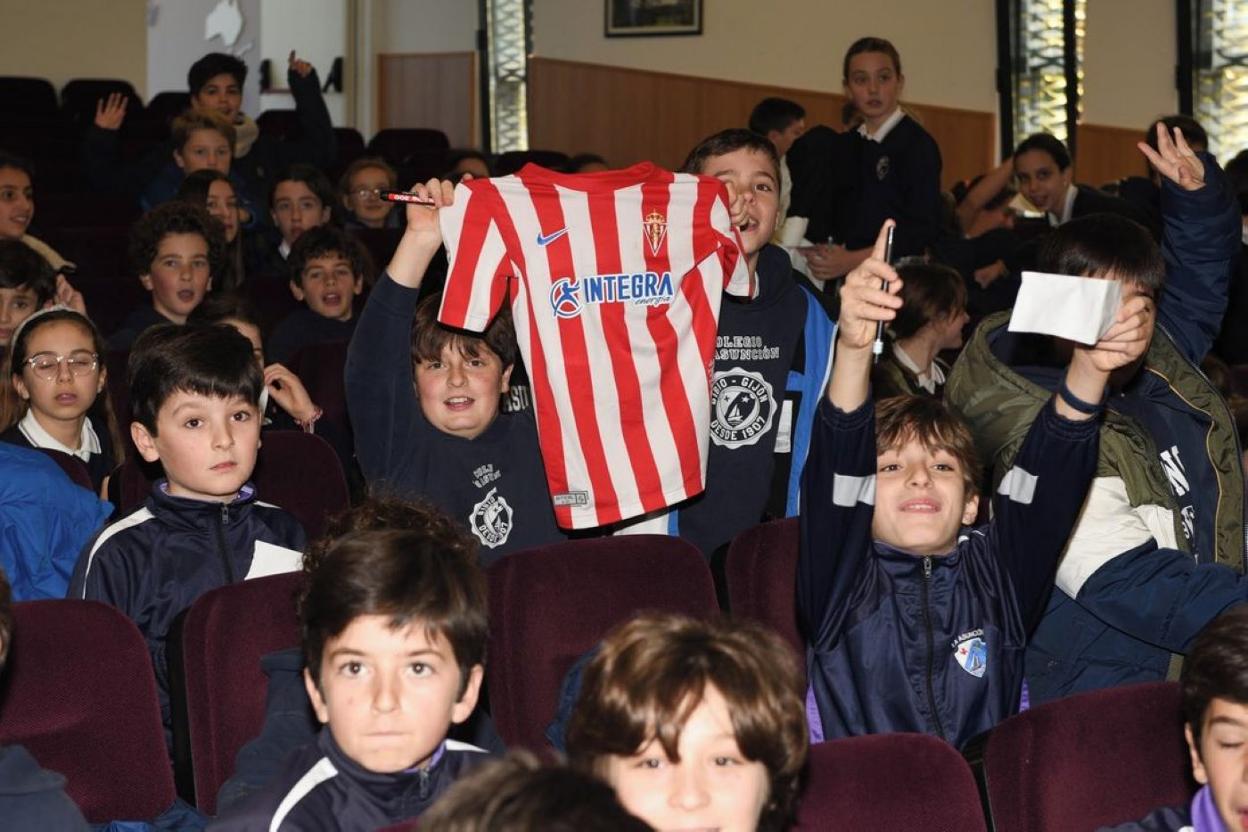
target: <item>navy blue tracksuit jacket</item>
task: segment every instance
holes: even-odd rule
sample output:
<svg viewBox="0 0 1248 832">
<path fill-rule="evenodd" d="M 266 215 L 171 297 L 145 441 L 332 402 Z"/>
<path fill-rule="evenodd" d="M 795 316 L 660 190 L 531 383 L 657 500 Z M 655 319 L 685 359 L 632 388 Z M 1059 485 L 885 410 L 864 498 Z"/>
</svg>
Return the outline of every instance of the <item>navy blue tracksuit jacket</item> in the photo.
<svg viewBox="0 0 1248 832">
<path fill-rule="evenodd" d="M 994 520 L 980 528 L 964 529 L 950 555 L 919 557 L 872 539 L 876 462 L 874 403 L 870 400 L 848 415 L 824 400 L 820 407 L 802 487 L 801 550 L 797 579 L 797 606 L 807 640 L 809 675 L 826 739 L 874 733 L 920 732 L 938 735 L 958 747 L 1017 710 L 1027 638 L 1052 589 L 1056 566 L 1096 469 L 1099 417 L 1076 423 L 1059 416 L 1050 400 L 1033 424 L 1013 467 L 1003 479 L 994 503 Z"/>
</svg>

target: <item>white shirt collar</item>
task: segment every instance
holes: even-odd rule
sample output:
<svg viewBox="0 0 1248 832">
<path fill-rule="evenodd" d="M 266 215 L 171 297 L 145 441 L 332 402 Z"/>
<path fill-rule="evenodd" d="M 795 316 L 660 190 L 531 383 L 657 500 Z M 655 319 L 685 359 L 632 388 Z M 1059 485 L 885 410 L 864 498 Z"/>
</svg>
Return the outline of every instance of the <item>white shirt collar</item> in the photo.
<svg viewBox="0 0 1248 832">
<path fill-rule="evenodd" d="M 292 247 L 283 238 L 279 243 L 278 251 L 283 260 L 288 259 Z"/>
<path fill-rule="evenodd" d="M 905 115 L 901 107 L 897 107 L 893 112 L 880 126 L 873 134 L 868 132 L 866 123 L 859 124 L 858 133 L 865 138 L 878 143 L 882 142 L 891 131 L 904 117 Z"/>
<path fill-rule="evenodd" d="M 102 453 L 102 446 L 89 417 L 84 419 L 81 433 L 80 446 L 77 450 L 68 447 L 50 435 L 39 423 L 35 417 L 33 410 L 29 409 L 18 425 L 19 430 L 34 447 L 56 450 L 76 457 L 85 462 L 89 462 L 91 455 Z"/>
<path fill-rule="evenodd" d="M 1069 221 L 1073 212 L 1073 206 L 1078 193 L 1078 188 L 1073 184 L 1069 184 L 1067 190 L 1064 201 L 1061 215 L 1059 216 L 1049 213 L 1049 221 L 1051 226 L 1056 227 Z"/>
<path fill-rule="evenodd" d="M 938 363 L 933 361 L 927 371 L 921 370 L 913 360 L 900 346 L 896 341 L 893 345 L 894 356 L 901 365 L 916 375 L 918 384 L 929 393 L 934 394 L 939 386 L 944 384 L 946 379 L 944 372 Z"/>
</svg>

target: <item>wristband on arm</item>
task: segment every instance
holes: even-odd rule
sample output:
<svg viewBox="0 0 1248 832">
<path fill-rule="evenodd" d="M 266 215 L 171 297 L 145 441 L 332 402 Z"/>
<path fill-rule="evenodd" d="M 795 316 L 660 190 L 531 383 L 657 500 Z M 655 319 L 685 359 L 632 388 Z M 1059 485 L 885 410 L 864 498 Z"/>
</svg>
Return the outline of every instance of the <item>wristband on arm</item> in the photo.
<svg viewBox="0 0 1248 832">
<path fill-rule="evenodd" d="M 1058 394 L 1066 404 L 1076 411 L 1088 415 L 1095 415 L 1100 412 L 1103 408 L 1106 396 L 1104 392 L 1099 403 L 1089 403 L 1077 397 L 1067 386 L 1064 375 L 1058 390 Z"/>
</svg>

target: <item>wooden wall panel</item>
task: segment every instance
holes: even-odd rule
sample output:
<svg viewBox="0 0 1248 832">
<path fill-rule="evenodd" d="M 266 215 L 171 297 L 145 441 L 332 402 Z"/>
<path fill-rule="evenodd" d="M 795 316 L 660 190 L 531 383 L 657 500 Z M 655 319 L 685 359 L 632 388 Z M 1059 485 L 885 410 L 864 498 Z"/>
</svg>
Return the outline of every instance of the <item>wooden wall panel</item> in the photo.
<svg viewBox="0 0 1248 832">
<path fill-rule="evenodd" d="M 378 54 L 378 129 L 415 127 L 436 128 L 446 133 L 453 147 L 470 147 L 479 145 L 477 122 L 478 113 L 476 72 L 477 56 L 475 52 L 452 53 Z"/>
<path fill-rule="evenodd" d="M 794 100 L 807 109 L 807 124 L 823 123 L 839 128 L 844 97 L 838 94 L 752 84 L 534 57 L 529 60 L 528 108 L 530 147 L 571 153 L 594 152 L 603 155 L 615 167 L 647 159 L 669 168 L 679 166 L 687 152 L 702 138 L 732 125 L 744 126 L 752 107 L 764 96 L 780 96 Z M 995 114 L 907 103 L 940 145 L 944 162 L 942 180 L 945 185 L 982 173 L 993 165 Z"/>
<path fill-rule="evenodd" d="M 1144 137 L 1141 129 L 1114 127 L 1080 124 L 1077 133 L 1076 156 L 1074 162 L 1076 181 L 1098 187 L 1125 177 L 1145 175 L 1147 164 L 1136 145 Z"/>
</svg>

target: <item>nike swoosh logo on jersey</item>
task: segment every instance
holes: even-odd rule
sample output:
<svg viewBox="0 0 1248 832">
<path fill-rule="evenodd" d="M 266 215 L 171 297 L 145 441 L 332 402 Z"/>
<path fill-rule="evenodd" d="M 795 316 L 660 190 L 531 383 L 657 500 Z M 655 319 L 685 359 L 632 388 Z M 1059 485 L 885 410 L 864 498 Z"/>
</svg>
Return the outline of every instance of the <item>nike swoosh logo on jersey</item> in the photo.
<svg viewBox="0 0 1248 832">
<path fill-rule="evenodd" d="M 568 233 L 568 229 L 565 227 L 549 235 L 544 235 L 539 232 L 537 239 L 537 244 L 540 246 L 546 246 Z"/>
</svg>

